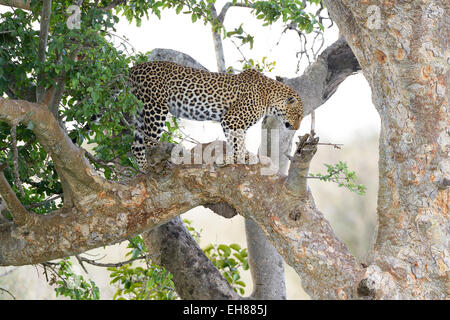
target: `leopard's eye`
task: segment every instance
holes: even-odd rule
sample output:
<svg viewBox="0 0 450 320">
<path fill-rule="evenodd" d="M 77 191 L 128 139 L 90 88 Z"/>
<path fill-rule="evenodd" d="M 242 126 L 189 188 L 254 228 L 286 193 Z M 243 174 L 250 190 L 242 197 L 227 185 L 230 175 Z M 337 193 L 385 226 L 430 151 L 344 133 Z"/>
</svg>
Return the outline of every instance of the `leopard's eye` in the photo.
<svg viewBox="0 0 450 320">
<path fill-rule="evenodd" d="M 298 101 L 297 100 L 297 99 L 293 97 L 289 97 L 286 99 L 286 103 L 288 104 L 292 104 Z"/>
<path fill-rule="evenodd" d="M 289 122 L 285 122 L 285 127 L 288 129 L 292 129 L 292 127 Z"/>
</svg>

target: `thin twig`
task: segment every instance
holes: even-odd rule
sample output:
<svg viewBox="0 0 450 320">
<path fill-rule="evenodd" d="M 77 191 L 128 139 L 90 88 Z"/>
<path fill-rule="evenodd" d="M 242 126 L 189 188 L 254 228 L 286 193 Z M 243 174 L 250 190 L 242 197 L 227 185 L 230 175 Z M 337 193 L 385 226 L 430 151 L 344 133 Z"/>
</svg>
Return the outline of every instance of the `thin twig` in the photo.
<svg viewBox="0 0 450 320">
<path fill-rule="evenodd" d="M 189 135 L 182 131 L 181 128 L 178 128 L 178 129 L 184 136 L 180 142 L 180 143 L 184 141 L 186 141 L 196 144 L 200 144 L 202 143 L 197 140 L 193 138 Z M 169 132 L 164 129 L 162 130 L 165 131 L 170 134 Z"/>
<path fill-rule="evenodd" d="M 133 53 L 137 52 L 136 48 L 126 39 L 120 36 L 109 31 L 104 30 L 104 32 L 113 37 L 117 37 L 118 38 L 129 45 L 131 48 Z M 125 48 L 127 51 L 126 47 Z M 127 52 L 128 54 L 128 51 Z"/>
<path fill-rule="evenodd" d="M 88 273 L 88 272 L 84 265 L 82 260 L 80 256 L 78 255 L 75 256 L 77 260 L 79 263 L 79 264 L 85 272 L 87 275 Z"/>
<path fill-rule="evenodd" d="M 138 257 L 121 262 L 115 263 L 100 263 L 95 260 L 88 259 L 81 256 L 77 256 L 79 257 L 79 261 L 85 262 L 92 265 L 102 267 L 120 267 L 130 263 L 137 260 L 147 259 L 156 255 L 154 254 L 148 254 L 146 255 L 142 255 Z"/>
<path fill-rule="evenodd" d="M 251 65 L 249 61 L 247 59 L 243 53 L 240 48 L 241 47 L 237 45 L 234 41 L 230 39 L 233 44 L 236 48 L 242 57 L 245 62 L 249 65 Z"/>
<path fill-rule="evenodd" d="M 3 291 L 7 293 L 15 300 L 16 300 L 15 296 L 11 294 L 8 290 L 5 289 L 0 287 L 0 291 Z"/>
<path fill-rule="evenodd" d="M 55 266 L 59 265 L 59 263 L 48 262 L 45 262 L 38 264 L 43 267 L 45 275 L 46 275 L 47 282 L 52 285 L 56 280 L 56 277 L 60 278 L 64 283 L 66 285 L 67 285 L 67 281 L 55 270 Z M 49 269 L 53 274 L 52 274 L 54 278 L 48 281 L 47 274 L 47 266 Z"/>
<path fill-rule="evenodd" d="M 339 144 L 327 143 L 316 143 L 319 145 L 328 145 L 332 146 L 337 149 L 341 149 L 341 146 L 343 146 L 343 144 Z"/>
</svg>

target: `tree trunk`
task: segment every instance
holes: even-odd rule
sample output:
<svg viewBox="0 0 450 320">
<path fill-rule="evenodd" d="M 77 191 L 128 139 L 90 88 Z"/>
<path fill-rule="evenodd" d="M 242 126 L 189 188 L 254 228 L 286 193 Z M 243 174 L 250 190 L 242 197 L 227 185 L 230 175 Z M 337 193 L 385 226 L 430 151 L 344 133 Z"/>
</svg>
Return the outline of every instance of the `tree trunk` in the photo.
<svg viewBox="0 0 450 320">
<path fill-rule="evenodd" d="M 446 92 L 448 85 L 448 28 L 449 14 L 448 1 L 365 1 L 357 2 L 346 0 L 325 0 L 327 8 L 354 52 L 371 87 L 373 102 L 381 118 L 378 206 L 378 237 L 374 246 L 371 264 L 367 269 L 360 287 L 360 293 L 373 298 L 404 299 L 441 299 L 449 297 L 449 273 L 450 261 L 449 240 L 450 221 L 448 215 L 450 166 L 448 157 L 449 139 L 448 96 Z"/>
</svg>

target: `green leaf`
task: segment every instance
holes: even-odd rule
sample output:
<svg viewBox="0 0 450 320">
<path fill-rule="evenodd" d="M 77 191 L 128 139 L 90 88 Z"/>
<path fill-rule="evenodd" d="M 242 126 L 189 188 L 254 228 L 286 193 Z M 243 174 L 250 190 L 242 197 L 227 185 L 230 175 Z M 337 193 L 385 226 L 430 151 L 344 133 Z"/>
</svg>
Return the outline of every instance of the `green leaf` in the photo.
<svg viewBox="0 0 450 320">
<path fill-rule="evenodd" d="M 226 257 L 230 256 L 231 252 L 230 247 L 222 244 L 218 246 L 218 250 L 223 252 L 223 255 Z"/>
<path fill-rule="evenodd" d="M 241 246 L 239 244 L 233 243 L 234 244 L 230 244 L 229 247 L 237 251 L 240 251 L 241 250 Z"/>
<path fill-rule="evenodd" d="M 183 4 L 181 2 L 177 7 L 176 9 L 176 13 L 179 14 L 183 8 Z"/>
</svg>

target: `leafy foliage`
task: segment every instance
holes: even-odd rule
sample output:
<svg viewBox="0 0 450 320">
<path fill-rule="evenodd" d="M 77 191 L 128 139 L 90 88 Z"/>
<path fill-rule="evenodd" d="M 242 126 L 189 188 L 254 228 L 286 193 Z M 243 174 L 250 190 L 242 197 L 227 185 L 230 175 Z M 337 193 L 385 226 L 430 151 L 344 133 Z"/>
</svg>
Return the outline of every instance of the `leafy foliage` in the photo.
<svg viewBox="0 0 450 320">
<path fill-rule="evenodd" d="M 139 266 L 133 268 L 131 263 L 118 267 L 112 267 L 108 268 L 111 279 L 110 284 L 115 284 L 118 288 L 112 299 L 123 300 L 173 300 L 177 298 L 172 279 L 172 274 L 161 267 L 153 263 L 150 259 L 145 259 L 145 267 Z M 148 253 L 144 243 L 143 240 L 139 235 L 129 240 L 128 248 L 133 249 L 126 254 L 126 256 L 136 260 L 140 255 Z"/>
<path fill-rule="evenodd" d="M 108 268 L 109 271 L 112 271 L 110 275 L 112 279 L 110 284 L 120 284 L 112 299 L 123 300 L 173 300 L 177 298 L 172 279 L 172 274 L 166 271 L 165 268 L 159 266 L 153 263 L 150 263 L 145 268 L 140 266 L 133 268 L 131 264 L 116 268 Z"/>
<path fill-rule="evenodd" d="M 349 171 L 347 164 L 344 162 L 340 161 L 336 165 L 324 164 L 327 169 L 327 174 L 315 173 L 317 174 L 311 174 L 311 177 L 316 177 L 323 181 L 329 182 L 333 182 L 337 183 L 339 187 L 344 187 L 360 195 L 365 195 L 366 189 L 364 185 L 355 183 L 357 179 L 355 171 Z"/>
<path fill-rule="evenodd" d="M 173 116 L 172 117 L 172 118 L 164 123 L 167 128 L 167 131 L 163 132 L 161 136 L 160 141 L 163 141 L 171 143 L 179 143 L 174 139 L 181 139 L 182 137 L 179 126 L 179 122 L 177 118 Z"/>
<path fill-rule="evenodd" d="M 145 1 L 133 0 L 124 5 L 118 6 L 116 11 L 121 12 L 131 23 L 134 19 L 137 25 L 140 25 L 144 16 L 148 18 L 149 11 L 161 19 L 162 10 L 167 9 L 175 10 L 176 14 L 183 14 L 190 15 L 192 22 L 202 21 L 205 25 L 210 24 L 213 30 L 223 34 L 224 38 L 232 36 L 244 43 L 249 43 L 252 49 L 254 39 L 252 35 L 246 33 L 241 25 L 231 31 L 227 31 L 225 27 L 215 16 L 210 5 L 216 5 L 216 0 L 173 0 Z M 309 33 L 317 27 L 323 30 L 323 25 L 316 19 L 315 14 L 305 11 L 305 4 L 316 5 L 320 4 L 322 0 L 310 0 L 306 1 L 294 0 L 271 0 L 267 1 L 231 0 L 232 6 L 249 8 L 253 15 L 264 22 L 262 26 L 266 26 L 278 21 L 294 25 L 301 31 Z"/>
<path fill-rule="evenodd" d="M 243 70 L 249 69 L 252 68 L 257 70 L 261 72 L 271 72 L 274 68 L 276 64 L 276 61 L 268 61 L 266 56 L 264 56 L 261 60 L 261 62 L 255 60 L 250 58 L 248 61 L 244 61 Z"/>
<path fill-rule="evenodd" d="M 209 244 L 202 249 L 206 256 L 211 260 L 213 264 L 230 284 L 234 291 L 242 295 L 245 293 L 246 284 L 241 279 L 241 272 L 249 269 L 248 260 L 248 253 L 246 248 L 241 248 L 240 244 Z M 192 221 L 184 220 L 186 227 L 198 244 L 201 234 L 192 225 Z"/>
<path fill-rule="evenodd" d="M 133 268 L 132 263 L 117 267 L 107 268 L 111 272 L 110 276 L 112 279 L 110 283 L 118 287 L 113 299 L 123 300 L 125 299 L 140 300 L 154 299 L 157 300 L 172 300 L 178 297 L 175 291 L 171 273 L 167 271 L 162 267 L 157 265 L 150 260 L 146 260 L 145 267 L 139 266 Z M 228 245 L 222 244 L 215 245 L 210 243 L 203 250 L 206 255 L 221 272 L 236 292 L 244 295 L 246 283 L 241 280 L 241 270 L 248 270 L 248 265 L 247 250 L 242 248 L 237 244 L 232 244 Z M 133 249 L 125 255 L 132 259 L 136 259 L 141 255 L 147 253 L 143 240 L 140 236 L 138 236 L 129 240 L 128 248 Z M 190 220 L 184 220 L 186 227 L 196 241 L 200 241 L 201 233 L 194 228 Z"/>
<path fill-rule="evenodd" d="M 75 273 L 72 269 L 72 264 L 67 257 L 59 261 L 57 274 L 59 280 L 56 280 L 56 286 L 55 291 L 57 296 L 62 295 L 70 298 L 76 300 L 99 300 L 100 296 L 99 289 L 92 280 L 86 281 L 83 276 Z"/>
<path fill-rule="evenodd" d="M 38 75 L 43 74 L 41 84 L 47 88 L 62 86 L 64 90 L 55 116 L 66 126 L 70 138 L 79 145 L 83 143 L 92 144 L 97 161 L 92 164 L 104 173 L 106 178 L 113 179 L 120 178 L 114 172 L 114 166 L 105 166 L 108 162 L 113 161 L 120 166 L 137 168 L 129 153 L 133 137 L 130 122 L 140 104 L 127 85 L 127 71 L 129 66 L 146 60 L 146 54 L 135 53 L 129 54 L 127 44 L 123 40 L 117 47 L 113 41 L 115 28 L 114 24 L 120 19 L 110 11 L 104 12 L 86 0 L 81 8 L 81 29 L 69 29 L 67 25 L 67 16 L 65 11 L 72 1 L 53 1 L 52 6 L 46 60 L 42 63 L 37 58 L 39 32 L 32 27 L 38 19 L 42 1 L 32 1 L 33 10 L 28 12 L 20 9 L 0 14 L 0 96 L 6 94 L 13 98 L 35 101 L 35 92 Z M 22 125 L 17 126 L 18 169 L 20 180 L 24 185 L 25 197 L 19 193 L 18 181 L 13 176 L 13 160 L 11 129 L 6 123 L 0 123 L 0 162 L 6 162 L 5 176 L 24 205 L 43 203 L 43 205 L 30 209 L 38 213 L 46 213 L 58 207 L 58 201 L 43 201 L 63 193 L 60 182 L 51 159 L 39 144 L 33 132 L 34 124 Z"/>
<path fill-rule="evenodd" d="M 249 270 L 247 248 L 242 249 L 239 244 L 233 244 L 229 245 L 223 244 L 208 244 L 203 250 L 207 256 L 230 284 L 234 291 L 243 295 L 245 292 L 246 283 L 241 280 L 241 276 L 240 274 L 241 270 Z"/>
<path fill-rule="evenodd" d="M 153 262 L 148 256 L 148 251 L 141 237 L 137 236 L 130 239 L 127 248 L 130 249 L 125 256 L 131 260 L 145 258 L 145 262 L 133 267 L 134 261 L 126 264 L 107 268 L 110 272 L 111 284 L 117 288 L 113 298 L 119 300 L 173 300 L 179 298 L 175 291 L 171 273 Z M 247 249 L 237 244 L 209 244 L 202 250 L 230 284 L 235 291 L 243 295 L 245 291 L 246 284 L 241 278 L 241 271 L 249 269 Z M 100 295 L 99 289 L 92 280 L 86 281 L 82 275 L 75 273 L 72 269 L 72 263 L 66 258 L 59 261 L 56 265 L 57 275 L 49 283 L 56 285 L 55 291 L 58 295 L 62 295 L 75 300 L 94 300 L 99 299 Z M 191 221 L 184 220 L 186 227 L 196 241 L 200 242 L 201 232 L 194 228 Z"/>
</svg>

